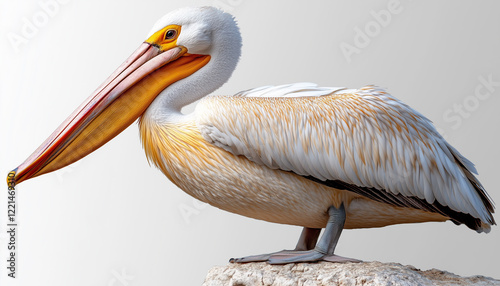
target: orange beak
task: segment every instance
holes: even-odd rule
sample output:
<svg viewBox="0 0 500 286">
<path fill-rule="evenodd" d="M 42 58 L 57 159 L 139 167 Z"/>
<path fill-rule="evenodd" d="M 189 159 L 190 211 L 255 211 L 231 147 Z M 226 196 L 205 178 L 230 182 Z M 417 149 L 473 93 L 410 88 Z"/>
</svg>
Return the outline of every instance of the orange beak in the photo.
<svg viewBox="0 0 500 286">
<path fill-rule="evenodd" d="M 9 188 L 13 188 L 17 184 L 28 179 L 62 168 L 84 157 L 100 147 L 113 138 L 134 122 L 137 118 L 141 116 L 157 95 L 171 84 L 192 74 L 201 68 L 210 60 L 210 56 L 188 54 L 186 48 L 172 43 L 163 45 L 157 43 L 152 37 L 164 37 L 159 31 L 144 43 L 83 103 L 47 138 L 39 148 L 20 165 L 9 173 L 7 180 Z"/>
</svg>

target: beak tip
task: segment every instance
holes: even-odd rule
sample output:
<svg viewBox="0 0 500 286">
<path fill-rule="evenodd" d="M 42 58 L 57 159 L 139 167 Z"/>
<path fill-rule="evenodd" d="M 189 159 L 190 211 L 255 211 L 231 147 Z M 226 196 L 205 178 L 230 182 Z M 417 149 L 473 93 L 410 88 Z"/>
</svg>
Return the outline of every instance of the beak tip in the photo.
<svg viewBox="0 0 500 286">
<path fill-rule="evenodd" d="M 8 173 L 7 180 L 8 189 L 11 190 L 13 190 L 15 188 L 16 182 L 16 175 L 18 168 L 15 168 L 15 169 Z"/>
</svg>

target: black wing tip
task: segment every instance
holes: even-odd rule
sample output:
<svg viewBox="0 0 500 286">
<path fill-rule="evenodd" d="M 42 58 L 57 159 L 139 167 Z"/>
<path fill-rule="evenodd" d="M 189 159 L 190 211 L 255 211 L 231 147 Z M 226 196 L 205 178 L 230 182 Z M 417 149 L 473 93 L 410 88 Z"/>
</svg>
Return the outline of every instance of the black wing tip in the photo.
<svg viewBox="0 0 500 286">
<path fill-rule="evenodd" d="M 457 151 L 453 148 L 449 148 L 450 152 L 452 153 L 456 163 L 460 166 L 465 175 L 469 182 L 473 187 L 477 194 L 480 198 L 482 202 L 488 213 L 487 224 L 492 225 L 497 225 L 493 217 L 493 213 L 495 212 L 495 205 L 493 200 L 473 173 L 469 168 L 467 168 L 461 158 L 462 156 L 456 153 Z"/>
<path fill-rule="evenodd" d="M 362 187 L 344 182 L 340 180 L 330 180 L 322 181 L 312 176 L 302 176 L 305 178 L 320 184 L 337 189 L 352 191 L 353 192 L 375 201 L 385 203 L 399 207 L 407 207 L 440 214 L 448 218 L 457 225 L 464 224 L 469 228 L 478 232 L 489 232 L 490 228 L 490 225 L 497 225 L 492 215 L 493 211 L 493 206 L 489 212 L 490 216 L 488 222 L 484 222 L 480 219 L 466 213 L 456 211 L 447 206 L 442 205 L 436 199 L 432 204 L 423 199 L 419 199 L 418 197 L 407 197 L 400 194 L 393 194 L 384 190 L 380 190 L 375 188 Z M 488 208 L 487 204 L 484 205 Z"/>
</svg>

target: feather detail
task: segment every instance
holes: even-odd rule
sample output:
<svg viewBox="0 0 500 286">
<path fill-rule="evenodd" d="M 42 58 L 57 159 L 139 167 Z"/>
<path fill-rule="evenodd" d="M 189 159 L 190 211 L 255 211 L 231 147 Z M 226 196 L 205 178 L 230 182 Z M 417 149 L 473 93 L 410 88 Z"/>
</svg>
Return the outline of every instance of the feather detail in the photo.
<svg viewBox="0 0 500 286">
<path fill-rule="evenodd" d="M 357 90 L 349 90 L 342 88 L 319 88 L 309 84 L 301 84 L 259 88 L 239 93 L 235 96 L 210 96 L 201 100 L 196 109 L 197 123 L 202 135 L 207 141 L 236 155 L 243 155 L 255 162 L 273 169 L 280 169 L 322 181 L 340 181 L 360 188 L 375 189 L 382 194 L 386 203 L 405 196 L 410 200 L 403 205 L 445 214 L 458 223 L 466 223 L 469 227 L 479 230 L 481 223 L 469 223 L 458 213 L 469 215 L 487 225 L 495 224 L 492 214 L 494 210 L 492 202 L 477 179 L 472 174 L 475 170 L 471 162 L 464 158 L 440 136 L 429 120 L 379 87 L 367 86 Z M 306 91 L 308 96 L 299 96 Z"/>
</svg>

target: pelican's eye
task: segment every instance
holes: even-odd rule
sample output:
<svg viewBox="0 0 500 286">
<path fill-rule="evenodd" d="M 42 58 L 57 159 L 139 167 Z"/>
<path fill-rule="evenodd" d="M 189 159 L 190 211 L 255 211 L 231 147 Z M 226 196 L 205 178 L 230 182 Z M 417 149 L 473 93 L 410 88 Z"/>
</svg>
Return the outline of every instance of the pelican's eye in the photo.
<svg viewBox="0 0 500 286">
<path fill-rule="evenodd" d="M 170 29 L 165 32 L 164 40 L 170 40 L 176 37 L 177 35 L 177 30 L 173 29 Z"/>
</svg>

